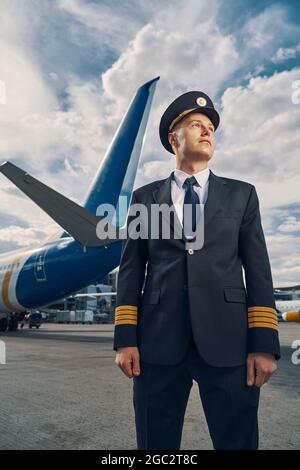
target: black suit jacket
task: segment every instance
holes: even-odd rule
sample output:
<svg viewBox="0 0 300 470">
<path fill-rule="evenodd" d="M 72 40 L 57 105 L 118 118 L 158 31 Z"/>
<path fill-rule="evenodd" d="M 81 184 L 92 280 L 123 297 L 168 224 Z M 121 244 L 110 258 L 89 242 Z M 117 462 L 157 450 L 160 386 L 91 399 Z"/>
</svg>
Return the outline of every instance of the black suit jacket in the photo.
<svg viewBox="0 0 300 470">
<path fill-rule="evenodd" d="M 278 335 L 278 324 L 270 265 L 260 218 L 259 203 L 255 187 L 251 184 L 238 180 L 217 176 L 210 170 L 207 202 L 204 207 L 204 243 L 201 249 L 187 250 L 184 235 L 178 240 L 175 234 L 177 226 L 171 218 L 170 226 L 172 235 L 170 239 L 133 239 L 129 237 L 124 241 L 118 277 L 115 315 L 114 350 L 128 346 L 138 346 L 141 360 L 148 363 L 166 365 L 176 364 L 182 360 L 187 350 L 192 333 L 197 349 L 205 361 L 214 366 L 234 366 L 244 364 L 249 352 L 270 352 L 280 359 L 280 349 Z M 172 172 L 168 178 L 148 184 L 134 191 L 131 203 L 143 203 L 150 210 L 152 203 L 172 205 L 171 189 Z M 137 217 L 129 213 L 127 227 Z M 246 287 L 243 280 L 242 266 L 245 272 Z"/>
</svg>

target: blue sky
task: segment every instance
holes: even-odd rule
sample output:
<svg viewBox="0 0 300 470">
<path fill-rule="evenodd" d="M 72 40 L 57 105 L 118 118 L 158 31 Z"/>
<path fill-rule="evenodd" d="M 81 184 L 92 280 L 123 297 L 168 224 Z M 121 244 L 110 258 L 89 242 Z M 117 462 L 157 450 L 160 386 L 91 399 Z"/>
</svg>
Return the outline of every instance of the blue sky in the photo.
<svg viewBox="0 0 300 470">
<path fill-rule="evenodd" d="M 137 87 L 148 80 L 160 75 L 135 186 L 140 186 L 153 180 L 167 177 L 174 166 L 174 160 L 161 146 L 158 135 L 158 124 L 162 112 L 175 97 L 188 90 L 203 90 L 212 97 L 221 115 L 221 125 L 217 132 L 217 147 L 209 166 L 216 174 L 251 182 L 257 189 L 275 285 L 300 284 L 300 193 L 299 188 L 300 106 L 292 102 L 293 87 L 300 78 L 300 7 L 297 1 L 212 0 L 160 1 L 133 0 L 129 1 L 51 0 L 2 0 L 0 35 L 0 78 L 6 85 L 6 104 L 0 104 L 0 147 L 1 161 L 10 160 L 54 188 L 80 203 L 108 145 Z M 0 252 L 38 242 L 56 230 L 56 224 L 7 180 L 0 177 Z"/>
</svg>

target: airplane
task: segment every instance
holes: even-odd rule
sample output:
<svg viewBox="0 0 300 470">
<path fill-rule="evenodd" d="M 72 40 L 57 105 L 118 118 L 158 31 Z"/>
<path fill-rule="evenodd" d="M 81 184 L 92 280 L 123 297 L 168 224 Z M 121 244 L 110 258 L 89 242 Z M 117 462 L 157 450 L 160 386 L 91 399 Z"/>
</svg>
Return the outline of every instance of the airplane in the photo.
<svg viewBox="0 0 300 470">
<path fill-rule="evenodd" d="M 119 265 L 123 240 L 118 238 L 110 239 L 101 239 L 97 236 L 96 227 L 101 218 L 97 213 L 98 206 L 106 202 L 116 208 L 114 228 L 123 226 L 117 216 L 120 198 L 122 196 L 127 198 L 127 217 L 131 199 L 136 173 L 145 137 L 145 131 L 157 82 L 160 77 L 156 77 L 138 88 L 100 164 L 97 172 L 88 190 L 87 195 L 81 206 L 33 177 L 11 162 L 4 162 L 0 167 L 0 172 L 4 175 L 46 212 L 50 217 L 60 225 L 61 229 L 38 245 L 7 252 L 0 255 L 0 331 L 15 331 L 18 327 L 18 317 L 28 310 L 40 308 L 62 299 L 89 285 L 100 282 L 105 276 Z"/>
<path fill-rule="evenodd" d="M 300 322 L 300 299 L 298 300 L 276 300 L 276 306 L 278 313 L 278 319 L 282 321 L 289 322 Z"/>
<path fill-rule="evenodd" d="M 117 294 L 117 292 L 102 292 L 100 293 L 79 293 L 72 296 L 72 297 L 77 298 L 88 298 L 95 299 L 98 297 L 103 297 L 103 296 L 107 297 L 112 296 L 116 296 Z"/>
</svg>

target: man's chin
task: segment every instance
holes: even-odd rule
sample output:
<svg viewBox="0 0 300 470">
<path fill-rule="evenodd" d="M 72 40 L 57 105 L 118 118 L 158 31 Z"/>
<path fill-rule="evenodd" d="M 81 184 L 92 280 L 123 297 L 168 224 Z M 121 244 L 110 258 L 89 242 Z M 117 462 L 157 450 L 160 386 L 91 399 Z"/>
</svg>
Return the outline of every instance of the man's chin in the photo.
<svg viewBox="0 0 300 470">
<path fill-rule="evenodd" d="M 196 150 L 196 151 L 190 153 L 190 157 L 194 159 L 195 160 L 208 161 L 212 158 L 212 154 L 208 153 L 210 152 Z"/>
</svg>

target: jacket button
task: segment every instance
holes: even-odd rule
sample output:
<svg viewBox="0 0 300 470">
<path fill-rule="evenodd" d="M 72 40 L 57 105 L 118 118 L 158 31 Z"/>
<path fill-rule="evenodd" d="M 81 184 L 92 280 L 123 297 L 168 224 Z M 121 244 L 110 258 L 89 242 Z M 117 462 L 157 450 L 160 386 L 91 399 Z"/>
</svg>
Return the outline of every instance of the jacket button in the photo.
<svg viewBox="0 0 300 470">
<path fill-rule="evenodd" d="M 191 256 L 194 252 L 194 250 L 193 249 L 189 249 L 188 252 Z"/>
</svg>

